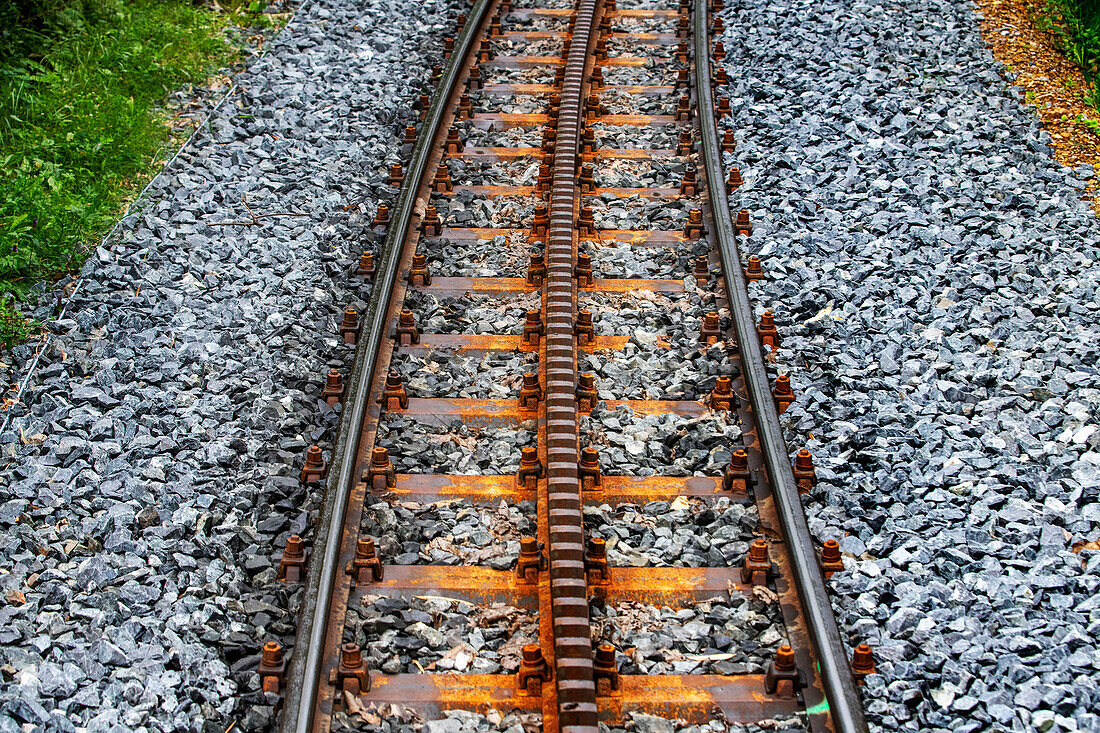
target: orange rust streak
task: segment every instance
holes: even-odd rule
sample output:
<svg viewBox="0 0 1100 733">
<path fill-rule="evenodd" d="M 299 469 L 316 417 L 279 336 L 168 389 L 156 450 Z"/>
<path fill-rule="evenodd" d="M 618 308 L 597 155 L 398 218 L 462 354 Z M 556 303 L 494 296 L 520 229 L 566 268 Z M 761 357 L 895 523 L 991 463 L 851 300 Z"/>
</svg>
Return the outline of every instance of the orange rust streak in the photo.
<svg viewBox="0 0 1100 733">
<path fill-rule="evenodd" d="M 492 293 L 511 293 L 538 290 L 536 286 L 529 286 L 525 278 L 462 277 L 433 277 L 430 285 L 424 286 L 410 286 L 411 288 L 424 291 L 446 291 Z"/>
<path fill-rule="evenodd" d="M 518 68 L 536 66 L 555 66 L 564 60 L 559 56 L 499 56 L 490 61 L 480 63 L 483 69 L 487 67 L 506 68 Z"/>
<path fill-rule="evenodd" d="M 584 286 L 581 290 L 603 292 L 621 292 L 619 293 L 646 291 L 653 292 L 682 292 L 684 288 L 682 280 L 633 278 L 629 279 L 603 279 L 595 278 L 593 286 Z"/>
<path fill-rule="evenodd" d="M 740 568 L 634 567 L 611 567 L 611 583 L 608 589 L 608 602 L 621 601 L 639 601 L 649 604 L 674 606 L 691 601 L 714 597 L 735 590 L 745 595 L 751 595 L 753 586 L 740 583 Z M 585 492 L 585 499 L 592 492 Z"/>
<path fill-rule="evenodd" d="M 602 63 L 603 66 L 616 66 L 639 67 L 646 66 L 650 60 L 648 57 L 636 57 L 621 56 L 617 57 L 612 57 Z"/>
<path fill-rule="evenodd" d="M 691 401 L 626 400 L 625 400 L 602 400 L 610 411 L 622 406 L 627 406 L 637 415 L 652 415 L 675 414 L 688 417 L 700 417 L 706 413 L 707 409 L 701 402 Z"/>
<path fill-rule="evenodd" d="M 543 39 L 562 38 L 567 37 L 568 33 L 549 31 L 509 31 L 503 33 L 495 38 L 526 40 L 534 40 Z"/>
<path fill-rule="evenodd" d="M 616 91 L 621 93 L 642 95 L 649 96 L 663 96 L 674 93 L 675 89 L 673 86 L 663 85 L 605 85 L 603 91 Z"/>
<path fill-rule="evenodd" d="M 603 475 L 599 490 L 588 492 L 585 497 L 591 503 L 638 503 L 681 496 L 693 497 L 744 496 L 744 492 L 725 492 L 722 487 L 722 479 L 717 477 L 691 476 L 687 477 L 654 476 L 644 477 Z"/>
<path fill-rule="evenodd" d="M 594 121 L 605 125 L 626 126 L 644 126 L 677 125 L 682 124 L 677 121 L 673 115 L 603 115 Z"/>
<path fill-rule="evenodd" d="M 680 11 L 668 10 L 631 9 L 629 10 L 618 10 L 608 14 L 612 17 L 633 18 L 677 18 Z"/>
<path fill-rule="evenodd" d="M 535 499 L 535 492 L 518 485 L 515 475 L 456 475 L 434 474 L 398 474 L 395 488 L 387 490 L 396 500 L 419 500 L 423 498 L 429 501 L 464 500 L 483 501 L 497 503 L 500 499 L 516 503 Z"/>
<path fill-rule="evenodd" d="M 501 83 L 485 85 L 480 91 L 484 94 L 546 94 L 551 93 L 557 90 L 556 86 L 549 84 L 511 84 Z"/>
<path fill-rule="evenodd" d="M 598 196 L 606 194 L 621 197 L 625 197 L 637 195 L 646 198 L 659 198 L 673 200 L 680 199 L 679 188 L 670 187 L 632 188 L 614 187 L 597 187 L 594 192 L 585 195 Z"/>
<path fill-rule="evenodd" d="M 686 240 L 681 231 L 672 230 L 599 230 L 599 240 L 608 240 L 642 246 L 677 246 Z"/>
<path fill-rule="evenodd" d="M 427 717 L 435 717 L 441 710 L 462 709 L 485 713 L 491 707 L 506 711 L 518 708 L 533 711 L 540 710 L 541 700 L 538 696 L 525 696 L 515 694 L 515 675 L 482 675 L 442 673 L 438 674 L 424 674 L 372 675 L 372 689 L 362 697 L 365 703 L 394 704 L 411 707 L 428 713 Z"/>
<path fill-rule="evenodd" d="M 535 346 L 523 343 L 521 335 L 475 334 L 427 334 L 421 334 L 420 344 L 401 347 L 403 351 L 413 352 L 426 351 L 434 349 L 451 349 L 461 352 L 504 351 L 538 351 Z M 630 336 L 605 336 L 597 335 L 595 344 L 584 346 L 586 350 L 594 351 L 603 349 L 620 351 L 629 340 Z"/>
<path fill-rule="evenodd" d="M 507 17 L 526 18 L 536 15 L 555 16 L 566 18 L 571 14 L 572 10 L 561 8 L 513 8 L 507 15 Z"/>
<path fill-rule="evenodd" d="M 455 159 L 475 159 L 486 158 L 495 159 L 527 157 L 542 158 L 542 152 L 540 148 L 530 147 L 483 147 L 467 146 L 462 153 L 449 153 L 449 157 Z"/>
<path fill-rule="evenodd" d="M 516 420 L 534 418 L 535 410 L 519 410 L 519 399 L 475 399 L 453 398 L 417 398 L 409 397 L 408 408 L 401 410 L 389 410 L 389 412 L 397 412 L 414 418 L 423 416 L 444 417 L 453 417 L 462 419 L 487 417 L 499 419 L 509 418 Z"/>
<path fill-rule="evenodd" d="M 449 593 L 461 594 L 466 599 L 481 598 L 490 602 L 499 600 L 503 594 L 512 597 L 519 595 L 534 596 L 536 589 L 534 585 L 517 585 L 514 573 L 475 566 L 415 565 L 386 565 L 384 580 L 361 587 L 362 592 L 369 595 L 391 592 L 411 591 L 427 595 L 445 595 Z"/>
<path fill-rule="evenodd" d="M 456 185 L 452 187 L 454 193 L 461 191 L 468 191 L 472 194 L 491 198 L 498 196 L 529 196 L 534 195 L 536 189 L 532 186 L 509 186 L 465 185 Z"/>
<path fill-rule="evenodd" d="M 651 158 L 668 158 L 679 157 L 675 150 L 667 149 L 612 149 L 598 149 L 594 155 L 595 159 L 647 160 Z"/>
<path fill-rule="evenodd" d="M 689 723 L 697 724 L 713 720 L 715 709 L 720 709 L 726 720 L 736 723 L 752 723 L 798 712 L 801 708 L 797 698 L 780 698 L 764 694 L 764 675 L 721 676 L 717 675 L 622 675 L 620 694 L 600 697 L 601 717 L 610 720 L 619 720 L 627 712 L 643 712 L 681 719 Z"/>
<path fill-rule="evenodd" d="M 648 43 L 650 45 L 673 45 L 677 44 L 679 39 L 675 33 L 626 32 L 615 31 L 610 34 L 611 39 L 620 39 L 635 40 Z"/>
<path fill-rule="evenodd" d="M 525 126 L 536 127 L 546 126 L 550 119 L 548 115 L 531 113 L 524 114 L 514 113 L 495 113 L 485 112 L 475 114 L 475 122 L 478 127 L 487 128 L 493 126 L 493 123 L 499 123 L 505 128 L 509 128 Z"/>
</svg>

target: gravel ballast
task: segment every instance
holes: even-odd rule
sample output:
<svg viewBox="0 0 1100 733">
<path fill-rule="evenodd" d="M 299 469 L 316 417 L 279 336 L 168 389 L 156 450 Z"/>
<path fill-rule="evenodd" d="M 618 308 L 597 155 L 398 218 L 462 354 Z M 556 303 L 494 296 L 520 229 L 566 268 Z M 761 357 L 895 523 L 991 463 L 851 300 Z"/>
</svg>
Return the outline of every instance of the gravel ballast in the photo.
<svg viewBox="0 0 1100 733">
<path fill-rule="evenodd" d="M 317 0 L 306 3 L 264 56 L 238 77 L 239 88 L 150 189 L 146 207 L 123 220 L 119 235 L 87 261 L 75 298 L 68 281 L 43 294 L 36 317 L 48 323 L 60 290 L 68 300 L 68 312 L 0 441 L 0 594 L 0 731 L 188 731 L 263 730 L 273 709 L 258 691 L 257 652 L 266 638 L 293 639 L 296 598 L 291 588 L 275 580 L 278 557 L 289 532 L 308 533 L 318 494 L 300 487 L 297 475 L 306 446 L 318 441 L 327 452 L 339 415 L 319 400 L 324 373 L 330 368 L 346 369 L 352 350 L 341 345 L 335 326 L 344 308 L 367 294 L 349 290 L 347 274 L 371 239 L 369 216 L 379 200 L 393 200 L 384 175 L 397 156 L 396 136 L 414 116 L 412 106 L 441 50 L 460 3 Z M 210 226 L 249 218 L 241 197 L 254 213 L 305 213 L 261 219 L 261 226 Z M 16 371 L 25 368 L 33 352 L 28 344 L 11 353 Z"/>
<path fill-rule="evenodd" d="M 1098 539 L 1100 464 L 1098 349 L 1100 345 L 1100 227 L 1081 194 L 1093 170 L 1060 168 L 1050 157 L 1049 138 L 982 43 L 973 6 L 956 2 L 836 2 L 738 0 L 727 5 L 725 43 L 732 115 L 724 124 L 736 132 L 739 147 L 726 164 L 739 166 L 747 184 L 731 196 L 731 209 L 749 208 L 757 228 L 746 249 L 762 256 L 768 281 L 752 290 L 757 310 L 775 310 L 782 339 L 777 368 L 790 375 L 799 401 L 783 416 L 792 448 L 805 444 L 814 452 L 820 483 L 805 502 L 811 528 L 819 539 L 839 539 L 847 567 L 830 581 L 840 628 L 875 647 L 879 674 L 868 678 L 864 693 L 869 720 L 876 731 L 1100 730 L 1100 697 L 1100 554 L 1081 545 Z"/>
</svg>

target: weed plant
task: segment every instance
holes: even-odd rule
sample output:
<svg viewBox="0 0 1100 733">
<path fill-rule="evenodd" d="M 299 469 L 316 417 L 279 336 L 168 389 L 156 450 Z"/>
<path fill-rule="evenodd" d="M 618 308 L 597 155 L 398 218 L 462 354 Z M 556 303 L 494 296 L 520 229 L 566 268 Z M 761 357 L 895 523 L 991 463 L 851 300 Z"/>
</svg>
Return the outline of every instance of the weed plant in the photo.
<svg viewBox="0 0 1100 733">
<path fill-rule="evenodd" d="M 1038 17 L 1040 26 L 1057 34 L 1068 57 L 1082 69 L 1087 88 L 1083 90 L 1085 102 L 1095 109 L 1100 110 L 1100 0 L 1046 0 L 1046 5 Z"/>
<path fill-rule="evenodd" d="M 235 17 L 194 4 L 189 0 L 0 0 L 0 309 L 0 343 L 9 345 L 25 336 L 26 328 L 16 304 L 36 282 L 77 269 L 133 196 L 162 163 L 172 136 L 163 107 L 169 93 L 187 84 L 203 82 L 212 70 L 232 62 L 238 51 L 227 41 L 224 26 Z"/>
</svg>

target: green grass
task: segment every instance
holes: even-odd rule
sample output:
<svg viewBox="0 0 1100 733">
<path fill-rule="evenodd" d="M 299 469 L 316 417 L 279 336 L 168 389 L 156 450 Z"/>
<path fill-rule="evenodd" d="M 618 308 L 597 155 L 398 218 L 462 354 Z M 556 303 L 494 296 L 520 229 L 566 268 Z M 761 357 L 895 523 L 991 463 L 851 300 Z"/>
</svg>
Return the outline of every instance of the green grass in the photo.
<svg viewBox="0 0 1100 733">
<path fill-rule="evenodd" d="M 0 0 L 0 187 L 0 344 L 10 345 L 26 337 L 29 327 L 18 314 L 18 302 L 35 283 L 76 270 L 143 185 L 158 170 L 172 145 L 177 143 L 162 107 L 170 91 L 204 81 L 212 71 L 239 58 L 239 50 L 226 40 L 225 26 L 250 10 L 248 2 L 230 3 L 230 12 L 219 12 L 179 0 Z"/>
<path fill-rule="evenodd" d="M 1057 34 L 1068 57 L 1082 69 L 1086 84 L 1084 99 L 1091 107 L 1100 110 L 1100 0 L 1046 0 L 1046 4 L 1037 17 L 1040 26 Z"/>
</svg>

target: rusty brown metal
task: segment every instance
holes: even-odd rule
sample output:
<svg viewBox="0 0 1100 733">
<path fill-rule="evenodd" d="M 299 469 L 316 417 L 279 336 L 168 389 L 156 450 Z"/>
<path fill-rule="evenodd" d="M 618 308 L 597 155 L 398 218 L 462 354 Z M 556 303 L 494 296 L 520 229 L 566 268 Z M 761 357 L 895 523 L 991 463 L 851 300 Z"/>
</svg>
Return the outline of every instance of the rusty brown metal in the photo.
<svg viewBox="0 0 1100 733">
<path fill-rule="evenodd" d="M 724 471 L 723 478 L 723 489 L 727 491 L 737 490 L 746 491 L 751 477 L 747 452 L 742 449 L 735 449 L 731 455 L 730 461 Z"/>
<path fill-rule="evenodd" d="M 812 455 L 808 449 L 802 448 L 797 453 L 792 467 L 793 473 L 800 490 L 807 493 L 816 483 L 817 479 L 814 467 Z"/>
<path fill-rule="evenodd" d="M 722 144 L 724 152 L 732 153 L 735 149 L 736 143 L 734 132 L 732 130 L 728 130 L 723 133 Z"/>
<path fill-rule="evenodd" d="M 342 374 L 336 370 L 330 370 L 326 376 L 326 381 L 321 396 L 324 401 L 331 407 L 335 406 L 340 400 L 344 390 Z"/>
<path fill-rule="evenodd" d="M 752 234 L 753 228 L 750 219 L 749 211 L 743 209 L 738 212 L 737 219 L 734 225 L 735 233 L 739 235 L 743 235 L 747 236 Z"/>
<path fill-rule="evenodd" d="M 736 404 L 736 399 L 732 391 L 732 381 L 730 377 L 726 375 L 721 375 L 717 379 L 715 384 L 708 398 L 708 405 L 710 409 L 716 411 L 723 410 L 727 411 L 735 408 Z"/>
<path fill-rule="evenodd" d="M 300 480 L 302 484 L 310 484 L 319 483 L 324 477 L 326 473 L 326 466 L 320 446 L 314 445 L 308 448 L 307 451 L 304 464 L 300 474 Z"/>
<path fill-rule="evenodd" d="M 701 209 L 692 208 L 689 212 L 689 214 L 684 226 L 684 236 L 688 239 L 697 239 L 705 235 L 706 231 L 703 221 Z"/>
<path fill-rule="evenodd" d="M 747 281 L 751 282 L 764 280 L 760 257 L 755 255 L 749 256 L 745 270 L 745 277 Z"/>
<path fill-rule="evenodd" d="M 274 694 L 280 694 L 286 671 L 286 664 L 284 658 L 282 645 L 276 641 L 272 640 L 266 642 L 263 647 L 258 671 L 261 683 L 261 688 L 265 693 Z"/>
<path fill-rule="evenodd" d="M 766 311 L 761 316 L 760 321 L 757 327 L 757 331 L 762 345 L 768 346 L 774 349 L 779 347 L 779 335 L 774 322 L 774 314 L 770 311 Z"/>
<path fill-rule="evenodd" d="M 719 315 L 716 311 L 712 311 L 705 314 L 702 320 L 700 330 L 700 340 L 709 345 L 716 343 L 723 336 L 720 326 Z"/>
<path fill-rule="evenodd" d="M 306 555 L 302 538 L 296 534 L 292 534 L 287 538 L 284 551 L 281 557 L 277 574 L 277 579 L 292 583 L 297 583 L 301 582 L 305 569 L 306 561 Z"/>
<path fill-rule="evenodd" d="M 772 695 L 794 697 L 805 684 L 804 679 L 796 665 L 794 651 L 789 645 L 785 644 L 778 648 L 775 657 L 766 667 L 764 689 L 767 694 Z"/>
<path fill-rule="evenodd" d="M 372 221 L 372 228 L 385 227 L 389 222 L 389 208 L 385 203 L 380 203 L 377 208 L 376 213 Z"/>
<path fill-rule="evenodd" d="M 381 582 L 384 578 L 384 569 L 377 555 L 373 538 L 367 537 L 360 537 L 357 541 L 354 559 L 349 561 L 345 569 L 347 574 L 351 576 L 353 585 L 360 585 L 375 582 Z"/>
<path fill-rule="evenodd" d="M 822 547 L 821 560 L 822 569 L 827 579 L 831 577 L 833 573 L 843 571 L 844 567 L 838 540 L 830 539 L 824 542 Z"/>
<path fill-rule="evenodd" d="M 366 251 L 362 253 L 357 269 L 356 274 L 362 277 L 373 277 L 375 270 L 373 251 Z"/>
<path fill-rule="evenodd" d="M 344 312 L 343 318 L 339 326 L 339 332 L 346 344 L 353 345 L 356 343 L 359 329 L 358 314 L 356 310 L 352 308 L 347 308 Z"/>
<path fill-rule="evenodd" d="M 536 489 L 537 480 L 544 475 L 543 465 L 539 457 L 538 448 L 531 446 L 526 446 L 521 449 L 521 460 L 516 478 L 516 482 L 530 490 Z"/>
<path fill-rule="evenodd" d="M 781 375 L 776 378 L 773 394 L 778 412 L 781 414 L 795 401 L 795 396 L 788 376 Z"/>
<path fill-rule="evenodd" d="M 741 569 L 741 577 L 742 583 L 761 586 L 765 586 L 773 573 L 773 567 L 770 559 L 767 541 L 762 538 L 757 538 L 751 544 Z"/>
<path fill-rule="evenodd" d="M 420 339 L 420 334 L 416 323 L 414 314 L 407 308 L 403 308 L 399 315 L 398 325 L 395 330 L 394 336 L 400 346 L 408 346 L 419 343 Z"/>
<path fill-rule="evenodd" d="M 853 650 L 852 667 L 852 672 L 857 681 L 857 684 L 863 684 L 864 678 L 868 675 L 876 673 L 876 668 L 871 647 L 867 643 L 862 643 Z"/>
</svg>

